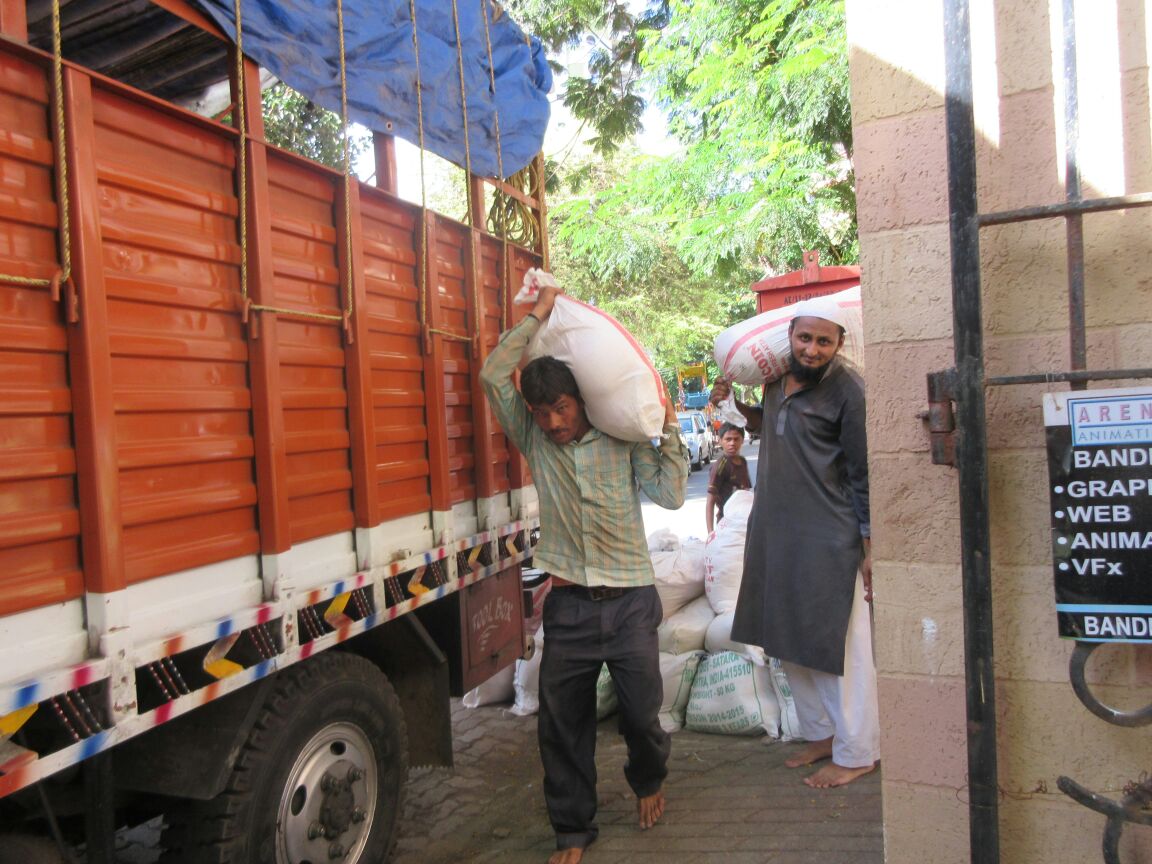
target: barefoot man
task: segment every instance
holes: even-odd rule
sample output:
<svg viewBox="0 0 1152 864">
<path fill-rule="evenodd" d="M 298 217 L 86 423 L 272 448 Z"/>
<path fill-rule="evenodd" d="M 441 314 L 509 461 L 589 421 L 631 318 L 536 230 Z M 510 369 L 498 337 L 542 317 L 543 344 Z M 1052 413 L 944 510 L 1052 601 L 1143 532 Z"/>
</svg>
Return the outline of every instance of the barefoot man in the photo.
<svg viewBox="0 0 1152 864">
<path fill-rule="evenodd" d="M 590 425 L 576 381 L 568 367 L 552 356 L 535 359 L 521 372 L 521 394 L 511 379 L 526 346 L 553 309 L 558 289 L 544 287 L 532 312 L 504 335 L 485 363 L 481 378 L 488 399 L 507 436 L 529 462 L 539 497 L 541 531 L 533 562 L 551 574 L 552 586 L 543 610 L 544 645 L 540 671 L 539 745 L 544 771 L 544 794 L 557 845 L 549 864 L 576 864 L 598 835 L 595 752 L 597 723 L 595 688 L 602 664 L 608 664 L 619 700 L 622 732 L 629 752 L 624 774 L 636 796 L 640 829 L 653 828 L 664 812 L 663 785 L 671 739 L 661 728 L 658 716 L 663 697 L 656 631 L 663 615 L 644 532 L 638 489 L 666 509 L 681 507 L 686 491 L 688 458 L 671 398 L 666 401 L 664 435 L 658 447 L 615 439 Z"/>
<path fill-rule="evenodd" d="M 736 403 L 752 431 L 761 431 L 756 496 L 749 520 L 743 577 L 732 629 L 732 639 L 762 646 L 767 654 L 781 660 L 794 697 L 801 732 L 809 744 L 784 763 L 793 769 L 831 759 L 803 780 L 812 788 L 842 786 L 873 770 L 878 757 L 878 711 L 870 626 L 871 558 L 864 388 L 860 377 L 837 357 L 845 338 L 840 308 L 823 297 L 804 304 L 790 325 L 790 370 L 779 380 L 765 386 L 761 407 Z M 718 378 L 711 397 L 717 404 L 729 395 L 729 383 Z"/>
</svg>

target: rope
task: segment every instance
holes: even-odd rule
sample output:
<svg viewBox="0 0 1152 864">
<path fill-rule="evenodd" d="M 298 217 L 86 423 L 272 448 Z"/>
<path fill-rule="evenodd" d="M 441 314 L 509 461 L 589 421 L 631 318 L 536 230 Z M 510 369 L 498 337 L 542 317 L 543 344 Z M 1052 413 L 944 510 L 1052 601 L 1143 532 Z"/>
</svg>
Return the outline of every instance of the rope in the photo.
<svg viewBox="0 0 1152 864">
<path fill-rule="evenodd" d="M 506 181 L 503 167 L 499 111 L 496 96 L 496 84 L 493 53 L 490 29 L 489 4 L 488 0 L 480 0 L 483 11 L 485 35 L 490 83 L 493 99 L 495 119 L 494 126 L 499 179 Z M 505 271 L 504 277 L 510 281 L 509 245 L 504 217 L 505 212 L 503 207 L 498 207 L 500 193 L 494 189 L 493 204 L 498 216 L 497 225 L 502 247 L 502 259 Z M 501 297 L 501 333 L 509 328 L 508 297 Z"/>
<path fill-rule="evenodd" d="M 432 252 L 428 247 L 426 187 L 425 178 L 423 108 L 419 45 L 415 0 L 409 0 L 417 84 L 418 130 L 418 143 L 420 166 L 421 188 L 421 247 L 423 251 L 424 260 L 420 269 L 421 281 L 419 288 L 419 311 L 420 321 L 423 327 L 423 339 L 425 352 L 430 354 L 432 329 L 428 326 L 428 265 Z"/>
<path fill-rule="evenodd" d="M 66 130 L 64 112 L 62 37 L 60 0 L 52 0 L 51 12 L 53 51 L 53 74 L 52 81 L 54 108 L 54 121 L 58 215 L 59 245 L 61 259 L 59 269 L 55 275 L 48 279 L 28 277 L 11 274 L 0 274 L 0 281 L 31 287 L 47 287 L 51 289 L 53 301 L 58 301 L 60 297 L 60 286 L 71 280 L 71 258 L 68 183 L 68 167 L 66 147 Z"/>
<path fill-rule="evenodd" d="M 466 95 L 462 39 L 460 30 L 458 5 L 457 0 L 452 0 L 452 11 L 457 43 L 457 62 L 459 77 L 465 151 L 465 186 L 469 225 L 473 230 L 477 229 L 475 222 L 470 144 L 470 133 Z M 478 356 L 479 347 L 481 342 L 481 331 L 480 278 L 477 259 L 481 255 L 469 233 L 469 259 L 471 263 L 472 279 L 472 303 L 474 322 L 474 335 L 473 356 Z"/>
<path fill-rule="evenodd" d="M 343 275 L 346 281 L 346 297 L 343 321 L 347 337 L 351 342 L 352 334 L 350 326 L 350 319 L 353 309 L 353 285 L 352 270 L 353 266 L 352 243 L 350 163 L 350 135 L 348 115 L 348 106 L 346 56 L 342 0 L 337 0 L 337 20 L 339 35 L 341 99 L 341 114 L 343 137 L 343 181 L 345 201 L 344 213 L 345 229 L 345 256 L 346 264 Z"/>
<path fill-rule="evenodd" d="M 236 31 L 236 66 L 237 88 L 235 118 L 238 135 L 238 163 L 237 170 L 240 244 L 241 248 L 240 274 L 242 309 L 242 320 L 248 324 L 251 312 L 268 312 L 312 320 L 341 322 L 350 336 L 348 320 L 351 313 L 351 278 L 348 278 L 348 298 L 347 312 L 342 314 L 319 313 L 252 303 L 249 297 L 247 195 L 248 181 L 246 153 L 249 138 L 246 119 L 246 78 L 244 68 L 242 11 L 241 0 L 233 0 Z M 344 47 L 342 17 L 342 9 L 338 0 L 337 8 L 340 31 L 340 49 L 343 120 L 345 124 L 345 183 L 346 195 L 348 188 L 348 154 Z M 345 220 L 350 220 L 349 208 L 345 207 Z M 351 268 L 351 256 L 349 255 L 347 268 Z M 347 234 L 350 245 L 350 230 Z"/>
<path fill-rule="evenodd" d="M 516 198 L 497 189 L 492 209 L 495 219 L 490 213 L 489 228 L 493 233 L 501 231 L 505 234 L 506 239 L 528 248 L 533 248 L 539 235 L 539 223 L 534 210 Z M 534 195 L 531 188 L 532 178 L 532 167 L 530 165 L 508 177 L 505 183 L 520 189 L 529 195 Z M 539 197 L 540 189 L 534 194 Z"/>
</svg>

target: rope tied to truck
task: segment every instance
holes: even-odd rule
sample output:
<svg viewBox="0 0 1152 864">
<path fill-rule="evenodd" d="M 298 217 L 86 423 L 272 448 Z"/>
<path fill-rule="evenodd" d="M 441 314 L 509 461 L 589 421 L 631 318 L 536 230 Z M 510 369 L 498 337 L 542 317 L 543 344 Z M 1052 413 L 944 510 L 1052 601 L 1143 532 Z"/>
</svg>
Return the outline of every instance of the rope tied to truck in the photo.
<svg viewBox="0 0 1152 864">
<path fill-rule="evenodd" d="M 489 70 L 489 84 L 495 97 L 497 87 L 494 66 L 488 2 L 480 0 L 483 12 L 485 41 Z M 505 282 L 511 284 L 511 275 L 508 248 L 508 240 L 503 219 L 503 209 L 497 211 L 499 215 L 498 234 L 501 240 L 501 260 L 505 273 Z M 495 116 L 495 141 L 498 176 L 500 180 L 505 181 L 499 115 Z M 501 333 L 508 328 L 508 299 L 503 297 L 500 306 Z"/>
<path fill-rule="evenodd" d="M 344 233 L 347 267 L 339 268 L 345 283 L 345 305 L 341 313 L 333 314 L 253 303 L 249 295 L 247 201 L 248 176 L 247 172 L 248 128 L 247 122 L 246 77 L 244 66 L 242 0 L 234 0 L 236 76 L 235 122 L 238 142 L 237 173 L 240 247 L 240 271 L 242 319 L 246 324 L 250 323 L 252 312 L 266 312 L 313 320 L 338 322 L 342 325 L 347 341 L 352 342 L 351 318 L 353 311 L 352 248 L 349 121 L 347 107 L 347 73 L 342 0 L 336 0 L 341 99 L 341 116 L 343 139 Z"/>
<path fill-rule="evenodd" d="M 72 300 L 69 311 L 69 321 L 76 322 L 75 288 L 72 278 L 70 208 L 67 149 L 67 138 L 64 105 L 61 10 L 60 0 L 52 0 L 51 9 L 53 55 L 52 60 L 52 85 L 54 148 L 56 163 L 55 175 L 58 204 L 58 246 L 60 254 L 59 270 L 50 278 L 27 277 L 15 274 L 0 274 L 0 281 L 31 287 L 49 287 L 53 302 L 59 302 L 61 286 L 67 286 Z"/>
</svg>

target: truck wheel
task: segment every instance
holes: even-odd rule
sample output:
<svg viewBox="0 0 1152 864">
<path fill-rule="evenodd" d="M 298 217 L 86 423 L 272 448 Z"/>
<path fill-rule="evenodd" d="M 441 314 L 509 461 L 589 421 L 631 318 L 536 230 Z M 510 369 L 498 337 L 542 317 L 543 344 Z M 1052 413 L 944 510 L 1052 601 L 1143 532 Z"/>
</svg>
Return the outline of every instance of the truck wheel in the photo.
<svg viewBox="0 0 1152 864">
<path fill-rule="evenodd" d="M 385 861 L 395 846 L 403 787 L 407 773 L 406 729 L 398 700 L 386 677 L 371 662 L 354 655 L 331 652 L 300 662 L 281 673 L 238 755 L 226 790 L 210 802 L 193 802 L 179 812 L 170 814 L 162 844 L 167 850 L 161 861 L 200 864 L 374 864 Z"/>
</svg>

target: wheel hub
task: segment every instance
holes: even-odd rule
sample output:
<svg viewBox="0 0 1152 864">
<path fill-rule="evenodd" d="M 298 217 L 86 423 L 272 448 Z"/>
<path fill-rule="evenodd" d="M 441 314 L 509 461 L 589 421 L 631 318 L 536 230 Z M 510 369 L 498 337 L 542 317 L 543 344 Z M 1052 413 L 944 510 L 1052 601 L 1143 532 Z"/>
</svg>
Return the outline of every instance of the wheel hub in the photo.
<svg viewBox="0 0 1152 864">
<path fill-rule="evenodd" d="M 290 772 L 281 798 L 277 826 L 278 864 L 320 864 L 334 861 L 357 862 L 370 834 L 377 800 L 379 784 L 375 752 L 368 738 L 358 726 L 347 723 L 334 723 L 322 729 L 303 747 Z"/>
</svg>

